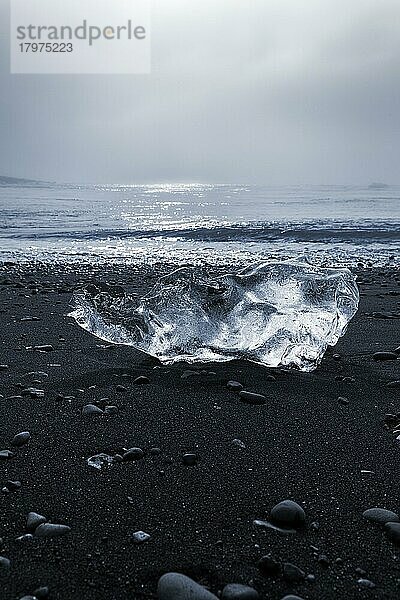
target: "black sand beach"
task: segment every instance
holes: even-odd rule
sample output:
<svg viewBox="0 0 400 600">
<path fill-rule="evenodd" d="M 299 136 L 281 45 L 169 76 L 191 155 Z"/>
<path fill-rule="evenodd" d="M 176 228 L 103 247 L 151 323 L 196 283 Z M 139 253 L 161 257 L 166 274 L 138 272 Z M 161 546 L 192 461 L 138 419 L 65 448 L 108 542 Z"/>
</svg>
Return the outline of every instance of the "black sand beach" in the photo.
<svg viewBox="0 0 400 600">
<path fill-rule="evenodd" d="M 372 598 L 398 599 L 400 595 L 400 548 L 387 538 L 384 528 L 364 520 L 363 511 L 374 506 L 400 512 L 399 483 L 400 445 L 395 445 L 392 430 L 397 421 L 384 415 L 400 413 L 400 389 L 386 384 L 400 379 L 400 360 L 374 361 L 376 351 L 392 351 L 399 346 L 400 272 L 388 269 L 359 271 L 360 309 L 339 344 L 327 353 L 320 367 L 311 374 L 274 370 L 239 361 L 221 364 L 160 366 L 157 361 L 124 347 L 110 347 L 79 328 L 67 315 L 72 291 L 79 282 L 98 281 L 118 283 L 139 293 L 151 279 L 129 270 L 82 269 L 77 273 L 52 267 L 23 268 L 9 263 L 0 270 L 1 365 L 0 378 L 0 450 L 13 450 L 14 457 L 0 461 L 0 488 L 17 479 L 22 484 L 20 490 L 0 493 L 0 555 L 10 560 L 10 568 L 0 568 L 0 600 L 15 600 L 48 585 L 50 600 L 131 600 L 156 597 L 158 577 L 171 570 L 187 574 L 218 596 L 226 583 L 241 583 L 253 586 L 263 599 L 278 600 L 290 592 L 308 600 Z M 253 521 L 266 519 L 273 505 L 286 499 L 297 501 L 306 511 L 307 528 L 292 535 L 254 526 Z M 26 516 L 31 510 L 45 516 L 51 522 L 70 526 L 71 531 L 59 538 L 16 539 L 27 533 Z M 293 584 L 281 575 L 263 577 L 256 563 L 268 553 L 280 564 L 292 563 L 304 572 L 305 579 Z M 87 465 L 88 457 L 102 452 L 113 455 L 135 446 L 146 452 L 142 460 L 113 464 L 99 471 Z M 245 389 L 267 396 L 264 406 L 245 405 L 226 386 L 228 379 L 240 381 Z M 82 415 L 83 405 L 117 406 L 115 414 Z M 16 433 L 30 431 L 29 444 L 15 450 L 9 445 Z M 135 545 L 131 534 L 141 530 L 151 535 L 148 541 Z M 183 464 L 183 453 L 195 452 L 199 459 L 194 467 Z M 149 384 L 133 383 L 138 376 L 148 377 Z M 44 390 L 44 398 L 34 392 L 26 392 L 27 387 Z M 48 352 L 32 348 L 49 344 Z"/>
</svg>

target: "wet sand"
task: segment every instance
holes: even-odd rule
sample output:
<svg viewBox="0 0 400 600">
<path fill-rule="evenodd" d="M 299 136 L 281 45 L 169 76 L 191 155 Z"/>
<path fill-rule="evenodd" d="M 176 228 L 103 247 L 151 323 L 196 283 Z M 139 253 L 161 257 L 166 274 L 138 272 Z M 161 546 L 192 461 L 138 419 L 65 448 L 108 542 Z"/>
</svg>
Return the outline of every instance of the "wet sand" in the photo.
<svg viewBox="0 0 400 600">
<path fill-rule="evenodd" d="M 0 493 L 0 555 L 11 561 L 10 569 L 0 569 L 0 600 L 15 600 L 48 585 L 50 599 L 125 600 L 156 598 L 157 580 L 167 571 L 183 572 L 219 595 L 225 584 L 235 582 L 253 586 L 264 599 L 278 600 L 292 592 L 305 599 L 400 598 L 400 548 L 387 538 L 383 529 L 364 520 L 363 510 L 376 506 L 400 512 L 399 485 L 400 448 L 385 421 L 385 415 L 400 413 L 400 389 L 386 384 L 400 379 L 400 360 L 375 361 L 374 352 L 395 350 L 400 344 L 400 272 L 388 269 L 359 271 L 361 298 L 360 309 L 337 346 L 329 350 L 319 368 L 310 374 L 270 369 L 239 361 L 195 367 L 183 364 L 167 367 L 127 347 L 108 346 L 79 328 L 68 316 L 71 291 L 82 281 L 122 283 L 127 290 L 139 293 L 150 284 L 152 278 L 128 270 L 82 269 L 77 273 L 45 267 L 23 268 L 10 264 L 0 268 L 1 365 L 0 370 L 0 450 L 11 449 L 15 457 L 0 461 L 0 488 L 10 480 L 22 482 L 20 490 Z M 307 528 L 292 535 L 254 526 L 254 520 L 264 520 L 274 505 L 284 499 L 296 500 L 306 511 Z M 26 514 L 32 511 L 42 514 L 51 522 L 70 526 L 71 531 L 59 538 L 15 539 L 26 534 Z M 280 563 L 292 563 L 305 572 L 306 579 L 293 585 L 282 576 L 262 576 L 256 563 L 267 553 Z M 101 452 L 114 455 L 132 447 L 140 447 L 146 455 L 140 460 L 113 464 L 99 471 L 87 465 L 87 458 Z M 225 387 L 228 380 L 238 380 L 247 390 L 267 396 L 264 406 L 247 405 Z M 117 407 L 116 413 L 83 416 L 82 407 L 88 404 Z M 32 437 L 27 445 L 14 449 L 9 445 L 15 434 L 28 430 Z M 136 545 L 131 535 L 138 530 L 150 534 L 150 540 Z M 183 455 L 188 452 L 199 456 L 195 466 L 184 465 Z M 44 397 L 33 397 L 30 388 L 44 390 Z M 149 384 L 133 383 L 137 376 L 147 376 Z M 51 344 L 47 351 L 32 348 Z"/>
</svg>

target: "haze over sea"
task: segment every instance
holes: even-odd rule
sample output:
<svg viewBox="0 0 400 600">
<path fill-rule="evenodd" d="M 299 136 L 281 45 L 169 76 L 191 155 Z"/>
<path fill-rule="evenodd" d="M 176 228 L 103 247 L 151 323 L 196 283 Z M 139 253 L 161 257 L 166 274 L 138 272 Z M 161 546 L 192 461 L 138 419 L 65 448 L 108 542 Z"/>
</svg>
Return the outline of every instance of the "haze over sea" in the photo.
<svg viewBox="0 0 400 600">
<path fill-rule="evenodd" d="M 306 254 L 315 262 L 353 265 L 361 261 L 375 265 L 400 263 L 400 186 L 373 184 L 363 186 L 305 186 L 273 187 L 254 185 L 210 184 L 87 185 L 33 182 L 0 177 L 0 260 L 83 261 L 126 261 L 153 263 L 163 261 L 170 263 L 233 263 L 240 265 L 268 257 L 295 257 Z"/>
</svg>

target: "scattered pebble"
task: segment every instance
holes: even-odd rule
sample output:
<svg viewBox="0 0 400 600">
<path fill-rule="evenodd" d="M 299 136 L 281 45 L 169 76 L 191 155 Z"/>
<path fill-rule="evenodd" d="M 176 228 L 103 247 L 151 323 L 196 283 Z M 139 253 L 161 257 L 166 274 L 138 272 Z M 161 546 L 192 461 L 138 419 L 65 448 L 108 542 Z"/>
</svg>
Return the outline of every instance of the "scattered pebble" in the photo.
<svg viewBox="0 0 400 600">
<path fill-rule="evenodd" d="M 328 568 L 330 564 L 330 561 L 326 555 L 325 555 L 322 554 L 318 556 L 318 563 L 324 568 Z"/>
<path fill-rule="evenodd" d="M 345 397 L 339 396 L 338 399 L 339 404 L 345 405 L 349 405 L 349 400 Z"/>
<path fill-rule="evenodd" d="M 118 407 L 113 405 L 108 405 L 110 406 L 105 406 L 104 413 L 112 415 L 113 414 L 117 414 L 118 412 Z"/>
<path fill-rule="evenodd" d="M 398 522 L 386 522 L 385 527 L 386 533 L 389 539 L 395 544 L 399 546 L 400 546 L 400 523 Z"/>
<path fill-rule="evenodd" d="M 131 448 L 125 452 L 122 456 L 124 461 L 135 461 L 143 459 L 145 455 L 142 449 L 138 448 Z"/>
<path fill-rule="evenodd" d="M 194 466 L 196 465 L 198 460 L 198 456 L 194 453 L 185 453 L 182 458 L 183 462 L 186 466 Z"/>
<path fill-rule="evenodd" d="M 66 534 L 71 531 L 71 528 L 65 525 L 45 523 L 38 526 L 35 530 L 35 537 L 42 538 L 47 538 L 58 537 Z"/>
<path fill-rule="evenodd" d="M 9 450 L 1 450 L 0 453 L 0 460 L 5 460 L 13 458 L 14 454 Z"/>
<path fill-rule="evenodd" d="M 135 544 L 139 544 L 143 543 L 147 541 L 151 538 L 150 534 L 147 533 L 143 531 L 138 531 L 132 534 L 132 538 Z"/>
<path fill-rule="evenodd" d="M 17 447 L 21 447 L 29 442 L 29 441 L 31 437 L 30 433 L 26 431 L 19 433 L 15 435 L 11 442 L 11 445 Z"/>
<path fill-rule="evenodd" d="M 42 352 L 50 352 L 54 350 L 53 346 L 49 344 L 45 344 L 47 345 L 36 345 L 33 347 L 33 351 L 34 350 Z"/>
<path fill-rule="evenodd" d="M 83 407 L 82 412 L 83 415 L 96 415 L 103 414 L 103 410 L 97 406 L 92 404 L 88 404 Z"/>
<path fill-rule="evenodd" d="M 34 399 L 41 398 L 43 398 L 45 394 L 44 390 L 33 387 L 28 387 L 30 388 L 25 388 L 21 391 L 21 395 L 24 396 L 29 396 Z"/>
<path fill-rule="evenodd" d="M 259 394 L 242 390 L 242 391 L 239 392 L 239 396 L 242 402 L 249 404 L 256 405 L 262 405 L 266 404 L 267 398 L 263 395 Z"/>
<path fill-rule="evenodd" d="M 306 526 L 306 516 L 302 506 L 291 500 L 284 500 L 273 507 L 270 514 L 270 518 L 273 523 L 279 526 L 284 527 L 300 528 Z"/>
<path fill-rule="evenodd" d="M 9 559 L 5 557 L 1 556 L 0 557 L 0 573 L 2 574 L 7 573 L 10 569 L 11 563 Z"/>
<path fill-rule="evenodd" d="M 157 590 L 159 600 L 186 600 L 190 598 L 190 600 L 217 600 L 217 597 L 203 587 L 184 575 L 177 573 L 168 573 L 159 578 Z"/>
<path fill-rule="evenodd" d="M 226 386 L 229 390 L 237 392 L 241 391 L 243 389 L 243 385 L 237 381 L 231 380 L 229 381 L 228 381 Z"/>
<path fill-rule="evenodd" d="M 35 512 L 29 512 L 27 516 L 27 518 L 26 527 L 27 531 L 35 531 L 38 526 L 47 522 L 47 518 Z"/>
<path fill-rule="evenodd" d="M 400 520 L 398 515 L 392 511 L 381 508 L 375 507 L 365 510 L 362 516 L 369 521 L 382 525 L 384 525 L 389 522 L 399 522 Z"/>
<path fill-rule="evenodd" d="M 270 555 L 265 555 L 258 561 L 257 566 L 260 572 L 264 576 L 274 576 L 278 575 L 281 571 L 281 564 Z"/>
<path fill-rule="evenodd" d="M 17 491 L 21 488 L 21 484 L 22 485 L 20 481 L 16 480 L 14 481 L 10 480 L 6 482 L 6 488 L 11 492 Z"/>
<path fill-rule="evenodd" d="M 291 583 L 299 583 L 305 579 L 305 572 L 295 565 L 291 563 L 284 563 L 283 568 L 283 578 L 287 581 Z"/>
<path fill-rule="evenodd" d="M 372 589 L 376 588 L 376 584 L 371 581 L 368 579 L 361 578 L 357 580 L 358 585 L 366 589 Z"/>
<path fill-rule="evenodd" d="M 25 542 L 32 541 L 34 537 L 31 533 L 26 533 L 28 534 L 24 534 L 16 538 L 16 541 L 19 542 Z"/>
<path fill-rule="evenodd" d="M 245 585 L 232 583 L 225 586 L 223 589 L 221 598 L 224 600 L 258 600 L 259 596 L 258 592 L 253 588 Z"/>
</svg>

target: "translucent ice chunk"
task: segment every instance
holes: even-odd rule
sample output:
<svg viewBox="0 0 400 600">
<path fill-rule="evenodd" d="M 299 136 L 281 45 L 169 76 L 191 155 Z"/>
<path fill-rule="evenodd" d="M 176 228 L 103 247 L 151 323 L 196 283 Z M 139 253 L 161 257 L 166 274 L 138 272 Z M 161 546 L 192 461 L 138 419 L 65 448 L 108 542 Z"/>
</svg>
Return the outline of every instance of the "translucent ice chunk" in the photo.
<svg viewBox="0 0 400 600">
<path fill-rule="evenodd" d="M 224 361 L 243 358 L 273 367 L 287 366 L 309 371 L 315 368 L 321 359 L 328 345 L 334 346 L 345 331 L 348 323 L 357 311 L 359 295 L 354 277 L 348 269 L 320 268 L 304 262 L 291 261 L 279 262 L 270 261 L 248 267 L 234 274 L 228 274 L 211 279 L 199 268 L 181 268 L 159 279 L 151 293 L 139 299 L 128 295 L 120 288 L 91 286 L 74 293 L 75 309 L 71 314 L 80 326 L 108 342 L 130 345 L 160 359 L 164 364 L 183 360 L 187 362 Z"/>
<path fill-rule="evenodd" d="M 114 460 L 113 457 L 108 455 L 104 453 L 99 453 L 101 454 L 94 455 L 87 459 L 87 464 L 90 466 L 99 470 L 101 470 L 103 466 L 107 466 L 111 464 Z"/>
</svg>

